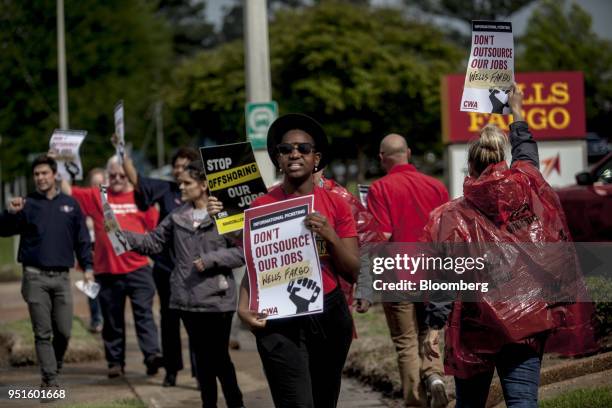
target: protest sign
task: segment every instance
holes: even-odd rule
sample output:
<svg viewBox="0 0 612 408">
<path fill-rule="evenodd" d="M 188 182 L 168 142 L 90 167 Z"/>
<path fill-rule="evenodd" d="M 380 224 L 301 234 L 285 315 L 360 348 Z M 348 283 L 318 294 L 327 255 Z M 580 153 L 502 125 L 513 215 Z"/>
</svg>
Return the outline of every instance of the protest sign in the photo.
<svg viewBox="0 0 612 408">
<path fill-rule="evenodd" d="M 362 205 L 367 208 L 367 195 L 369 191 L 370 185 L 365 185 L 359 184 L 357 185 L 358 189 L 359 199 Z"/>
<path fill-rule="evenodd" d="M 510 22 L 481 21 L 472 21 L 472 45 L 464 85 L 464 89 L 460 107 L 461 111 L 507 114 L 511 113 L 508 103 L 508 92 L 514 80 L 514 54 L 512 26 Z"/>
<path fill-rule="evenodd" d="M 104 228 L 111 243 L 114 251 L 117 256 L 131 250 L 131 248 L 119 225 L 107 198 L 107 190 L 108 186 L 100 185 L 100 193 L 104 218 Z"/>
<path fill-rule="evenodd" d="M 125 156 L 125 137 L 124 118 L 124 114 L 123 101 L 119 101 L 116 105 L 114 109 L 115 134 L 117 138 L 116 149 L 116 154 L 118 158 L 120 165 L 123 165 L 123 161 Z"/>
<path fill-rule="evenodd" d="M 208 183 L 208 188 L 211 195 L 219 199 L 223 204 L 224 210 L 217 214 L 215 218 L 218 231 L 222 234 L 242 229 L 244 221 L 244 210 L 248 208 L 252 201 L 259 196 L 265 194 L 267 190 L 258 168 L 250 142 L 238 143 L 208 147 L 201 147 L 200 150 Z"/>
<path fill-rule="evenodd" d="M 83 180 L 83 170 L 79 152 L 80 146 L 87 134 L 87 131 L 79 130 L 62 130 L 56 129 L 53 133 L 50 140 L 50 149 L 56 153 L 56 159 L 58 167 L 58 173 L 63 180 Z"/>
<path fill-rule="evenodd" d="M 250 309 L 267 315 L 270 319 L 323 312 L 323 288 L 321 268 L 314 234 L 305 227 L 304 218 L 313 210 L 314 196 L 310 195 L 252 208 L 245 211 L 244 242 L 245 258 L 250 287 Z"/>
</svg>

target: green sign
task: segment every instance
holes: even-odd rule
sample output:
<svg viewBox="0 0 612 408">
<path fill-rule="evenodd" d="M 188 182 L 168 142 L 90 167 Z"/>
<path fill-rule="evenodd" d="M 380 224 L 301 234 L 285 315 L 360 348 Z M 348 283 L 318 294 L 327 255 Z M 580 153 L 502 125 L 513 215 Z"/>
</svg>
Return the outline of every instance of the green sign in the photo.
<svg viewBox="0 0 612 408">
<path fill-rule="evenodd" d="M 278 116 L 278 104 L 274 101 L 268 102 L 247 103 L 245 107 L 247 140 L 251 142 L 253 149 L 266 149 L 266 139 L 268 128 Z"/>
</svg>

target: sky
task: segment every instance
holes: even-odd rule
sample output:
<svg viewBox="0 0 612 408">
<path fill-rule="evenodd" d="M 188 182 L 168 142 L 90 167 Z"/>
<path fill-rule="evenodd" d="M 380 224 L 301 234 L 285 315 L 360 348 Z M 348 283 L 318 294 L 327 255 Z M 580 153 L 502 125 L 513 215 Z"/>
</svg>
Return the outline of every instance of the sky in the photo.
<svg viewBox="0 0 612 408">
<path fill-rule="evenodd" d="M 609 23 L 612 21 L 612 0 L 577 0 L 575 2 L 592 15 L 593 21 L 593 28 L 602 37 L 612 40 L 612 24 Z M 207 0 L 207 13 L 208 19 L 218 27 L 221 22 L 223 14 L 223 8 L 234 4 L 234 0 Z M 511 18 L 515 35 L 520 36 L 524 31 L 530 14 L 537 5 L 538 1 L 536 1 L 517 12 Z M 378 6 L 396 6 L 402 3 L 402 0 L 371 0 L 372 4 Z"/>
</svg>

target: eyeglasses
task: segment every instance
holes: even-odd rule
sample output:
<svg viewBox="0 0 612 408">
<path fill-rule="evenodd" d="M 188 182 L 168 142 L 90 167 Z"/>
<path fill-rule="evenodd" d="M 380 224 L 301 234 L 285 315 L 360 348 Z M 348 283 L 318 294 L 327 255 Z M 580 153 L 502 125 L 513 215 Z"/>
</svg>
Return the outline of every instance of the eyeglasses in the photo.
<svg viewBox="0 0 612 408">
<path fill-rule="evenodd" d="M 126 178 L 126 175 L 117 173 L 113 173 L 109 174 L 109 176 L 110 179 L 116 179 L 114 178 L 121 179 L 121 180 Z"/>
<path fill-rule="evenodd" d="M 315 150 L 315 146 L 310 143 L 307 142 L 303 143 L 296 143 L 292 144 L 288 143 L 282 143 L 277 145 L 276 148 L 279 154 L 284 155 L 291 154 L 295 148 L 301 154 L 309 154 Z"/>
</svg>

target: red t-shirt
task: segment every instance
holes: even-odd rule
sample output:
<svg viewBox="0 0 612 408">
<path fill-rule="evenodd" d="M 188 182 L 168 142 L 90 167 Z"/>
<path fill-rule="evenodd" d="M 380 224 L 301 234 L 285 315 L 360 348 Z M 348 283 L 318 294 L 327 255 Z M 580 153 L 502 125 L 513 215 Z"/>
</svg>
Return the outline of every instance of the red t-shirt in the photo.
<svg viewBox="0 0 612 408">
<path fill-rule="evenodd" d="M 85 216 L 91 217 L 94 223 L 94 231 L 96 244 L 94 254 L 94 269 L 96 273 L 125 274 L 136 270 L 149 264 L 148 257 L 129 251 L 119 256 L 115 255 L 110 241 L 104 228 L 104 221 L 100 191 L 96 188 L 90 188 L 72 187 L 72 196 L 78 201 Z M 139 210 L 136 204 L 133 192 L 115 194 L 108 189 L 108 200 L 120 226 L 123 230 L 139 233 L 144 233 L 154 229 L 157 224 L 159 213 L 153 206 L 146 211 Z"/>
<path fill-rule="evenodd" d="M 449 198 L 448 193 L 444 185 L 436 179 L 418 172 L 415 167 L 410 164 L 400 164 L 394 166 L 387 175 L 376 181 L 372 184 L 367 195 L 368 209 L 379 224 L 383 232 L 392 234 L 389 241 L 396 242 L 417 242 L 428 220 L 431 211 L 441 205 L 447 202 Z"/>
<path fill-rule="evenodd" d="M 314 210 L 326 217 L 328 222 L 336 232 L 340 239 L 345 238 L 357 237 L 357 233 L 355 223 L 349 205 L 340 197 L 320 187 L 315 187 L 313 192 L 314 196 Z M 324 293 L 327 294 L 337 287 L 338 283 L 337 276 L 333 269 L 333 265 L 326 247 L 325 241 L 320 238 L 315 234 L 322 272 L 322 276 Z M 296 194 L 286 195 L 280 186 L 271 189 L 269 193 L 256 199 L 251 206 L 252 208 L 263 205 L 298 197 Z"/>
</svg>

